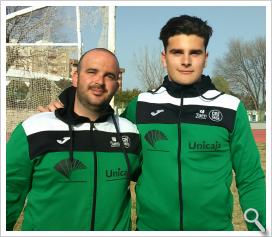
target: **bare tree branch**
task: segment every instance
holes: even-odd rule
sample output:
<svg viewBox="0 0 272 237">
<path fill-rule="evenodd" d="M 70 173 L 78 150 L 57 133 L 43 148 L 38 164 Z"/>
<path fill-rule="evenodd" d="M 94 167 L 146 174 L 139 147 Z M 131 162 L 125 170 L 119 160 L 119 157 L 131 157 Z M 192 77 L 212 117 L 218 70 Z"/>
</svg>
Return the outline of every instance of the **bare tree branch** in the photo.
<svg viewBox="0 0 272 237">
<path fill-rule="evenodd" d="M 236 93 L 251 98 L 255 106 L 256 110 L 265 110 L 265 96 L 266 92 L 265 87 L 265 83 L 266 77 L 265 73 L 266 65 L 266 55 L 265 38 L 257 38 L 252 41 L 231 40 L 229 44 L 229 50 L 227 54 L 221 59 L 217 59 L 216 63 L 216 67 L 215 74 L 223 76 L 229 83 L 231 90 Z"/>
<path fill-rule="evenodd" d="M 145 90 L 149 90 L 154 89 L 161 85 L 162 82 L 165 74 L 165 71 L 160 60 L 160 55 L 157 54 L 159 53 L 150 52 L 148 48 L 146 47 L 145 46 L 144 50 L 137 55 L 135 55 L 136 68 L 139 76 L 140 81 L 143 86 Z M 154 52 L 159 52 L 159 50 L 158 50 Z"/>
<path fill-rule="evenodd" d="M 54 31 L 58 31 L 61 26 L 64 22 L 57 13 L 57 7 L 47 7 L 42 9 L 31 12 L 23 15 L 19 15 L 13 18 L 7 20 L 6 25 L 6 43 L 33 43 L 40 40 L 48 41 L 52 41 L 52 34 Z M 24 51 L 27 47 L 23 47 L 17 46 L 11 45 L 13 46 L 7 46 L 7 52 L 6 71 L 12 66 L 20 65 L 24 70 L 28 70 L 28 67 L 30 60 L 33 60 L 33 55 L 25 54 Z M 7 14 L 15 12 L 25 7 L 9 6 L 6 9 Z M 53 23 L 58 25 L 58 27 L 53 27 Z"/>
</svg>

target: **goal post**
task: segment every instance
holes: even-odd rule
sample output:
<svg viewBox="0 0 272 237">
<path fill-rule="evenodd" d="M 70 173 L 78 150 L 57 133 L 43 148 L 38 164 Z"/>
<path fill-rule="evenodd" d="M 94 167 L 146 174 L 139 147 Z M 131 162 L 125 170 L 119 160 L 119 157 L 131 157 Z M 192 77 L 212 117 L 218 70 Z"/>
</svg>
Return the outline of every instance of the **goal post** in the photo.
<svg viewBox="0 0 272 237">
<path fill-rule="evenodd" d="M 47 106 L 51 101 L 56 99 L 62 90 L 71 84 L 71 74 L 80 57 L 83 52 L 83 43 L 82 30 L 87 27 L 93 27 L 89 38 L 93 39 L 91 34 L 97 34 L 95 25 L 99 23 L 95 22 L 100 20 L 100 36 L 98 40 L 106 42 L 105 38 L 109 37 L 106 24 L 104 23 L 108 20 L 103 19 L 104 15 L 105 7 L 74 7 L 54 7 L 55 11 L 49 7 L 28 7 L 6 15 L 6 30 L 8 30 L 8 24 L 13 22 L 14 18 L 23 21 L 16 28 L 23 29 L 22 25 L 33 25 L 33 28 L 29 27 L 29 32 L 13 32 L 13 37 L 6 44 L 6 126 L 7 134 L 11 133 L 17 124 L 21 122 L 33 114 L 38 113 L 37 109 L 38 105 Z M 58 16 L 61 16 L 61 27 L 52 33 L 51 31 L 50 24 L 56 24 Z M 68 33 L 68 41 L 61 37 L 61 29 L 66 28 L 71 30 L 63 33 Z M 44 11 L 50 12 L 46 19 L 42 19 Z M 20 34 L 26 35 L 25 39 L 18 39 Z M 94 47 L 102 44 L 98 41 Z M 52 17 L 56 17 L 53 21 L 49 21 Z M 64 16 L 65 11 L 69 12 Z M 70 18 L 73 12 L 73 19 Z M 39 14 L 34 13 L 39 10 Z M 43 25 L 45 21 L 48 25 Z"/>
</svg>

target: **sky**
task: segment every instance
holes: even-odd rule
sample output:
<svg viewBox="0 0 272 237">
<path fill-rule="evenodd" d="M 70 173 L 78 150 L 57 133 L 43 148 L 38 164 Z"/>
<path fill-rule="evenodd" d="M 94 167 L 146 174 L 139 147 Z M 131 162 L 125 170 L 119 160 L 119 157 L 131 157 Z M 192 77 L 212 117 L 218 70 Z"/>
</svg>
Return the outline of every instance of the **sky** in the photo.
<svg viewBox="0 0 272 237">
<path fill-rule="evenodd" d="M 143 84 L 140 80 L 135 61 L 135 57 L 140 59 L 145 47 L 159 60 L 161 51 L 163 47 L 161 42 L 158 38 L 161 29 L 170 18 L 184 14 L 200 17 L 203 20 L 207 21 L 209 25 L 213 28 L 213 34 L 211 38 L 207 49 L 209 53 L 208 64 L 203 73 L 212 77 L 214 74 L 215 60 L 221 58 L 228 52 L 228 44 L 231 39 L 249 40 L 253 40 L 259 37 L 266 37 L 266 6 L 182 6 L 184 1 L 177 1 L 171 6 L 157 6 L 159 1 L 152 1 L 152 6 L 141 6 L 141 3 L 136 6 L 116 6 L 116 54 L 119 60 L 121 67 L 125 69 L 123 76 L 123 89 L 132 89 L 134 88 L 143 89 Z M 98 41 L 101 33 L 101 20 L 97 15 L 91 16 L 87 11 L 92 7 L 81 7 L 81 30 L 83 46 L 82 54 L 89 49 L 99 46 L 106 47 L 106 45 L 98 45 Z M 76 22 L 74 17 L 74 20 L 67 21 L 65 25 L 58 26 L 56 22 L 54 27 L 61 30 L 68 35 L 68 41 L 75 42 L 76 38 Z M 75 7 L 59 7 L 59 14 L 64 18 L 68 16 L 75 15 Z M 91 23 L 95 19 L 98 23 L 92 28 Z M 88 1 L 86 5 L 91 5 L 92 1 Z"/>
<path fill-rule="evenodd" d="M 222 7 L 216 6 L 196 6 L 192 7 L 184 6 L 169 6 L 165 7 L 155 6 L 118 6 L 116 9 L 116 54 L 119 60 L 121 67 L 125 68 L 125 72 L 123 76 L 123 89 L 131 89 L 136 88 L 143 89 L 143 85 L 137 71 L 135 60 L 135 56 L 139 59 L 143 53 L 144 48 L 147 47 L 150 52 L 159 59 L 162 48 L 162 43 L 158 38 L 161 29 L 170 18 L 184 14 L 196 16 L 207 21 L 209 25 L 213 28 L 213 34 L 211 38 L 207 49 L 209 53 L 208 64 L 203 73 L 214 77 L 215 60 L 221 58 L 228 52 L 228 43 L 233 39 L 238 39 L 246 41 L 253 40 L 259 37 L 266 37 L 266 10 L 264 6 L 226 6 Z M 83 32 L 83 40 L 84 44 L 83 51 L 95 47 L 96 37 L 91 37 L 92 33 L 90 33 L 86 37 Z"/>
<path fill-rule="evenodd" d="M 266 16 L 265 7 L 250 7 L 246 6 L 240 7 L 236 6 L 230 7 L 217 7 L 213 6 L 189 7 L 182 6 L 162 7 L 152 7 L 117 7 L 116 14 L 116 53 L 119 59 L 121 65 L 126 71 L 124 75 L 123 86 L 124 89 L 131 89 L 137 87 L 141 89 L 141 82 L 138 77 L 135 62 L 135 55 L 140 55 L 145 46 L 152 52 L 157 52 L 158 58 L 163 47 L 161 41 L 158 39 L 160 31 L 163 26 L 170 18 L 184 14 L 193 15 L 199 17 L 204 20 L 207 20 L 209 25 L 213 28 L 213 34 L 211 38 L 207 49 L 209 53 L 208 64 L 203 74 L 213 76 L 215 60 L 224 56 L 228 51 L 228 44 L 231 39 L 253 40 L 257 37 L 266 37 Z"/>
</svg>

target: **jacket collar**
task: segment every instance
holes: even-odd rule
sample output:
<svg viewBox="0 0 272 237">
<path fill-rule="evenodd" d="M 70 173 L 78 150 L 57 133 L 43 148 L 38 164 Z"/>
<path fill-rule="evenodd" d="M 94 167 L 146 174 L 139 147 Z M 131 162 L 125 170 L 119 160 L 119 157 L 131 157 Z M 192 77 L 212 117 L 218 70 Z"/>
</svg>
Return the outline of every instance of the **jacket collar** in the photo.
<svg viewBox="0 0 272 237">
<path fill-rule="evenodd" d="M 77 115 L 74 111 L 74 105 L 76 90 L 76 88 L 71 86 L 63 91 L 60 95 L 59 98 L 62 103 L 63 103 L 64 107 L 64 108 L 57 109 L 55 112 L 56 117 L 60 119 L 62 121 L 66 123 L 71 125 L 75 125 L 83 123 L 90 122 L 89 118 Z M 108 117 L 113 115 L 114 114 L 114 110 L 112 109 L 110 105 L 109 105 L 107 110 L 105 114 L 104 114 L 95 121 L 92 122 L 105 122 L 108 118 Z"/>
<path fill-rule="evenodd" d="M 166 88 L 167 92 L 172 96 L 178 98 L 182 97 L 181 96 L 181 95 L 186 98 L 187 97 L 194 97 L 199 96 L 205 93 L 206 91 L 211 90 L 216 90 L 215 86 L 213 85 L 209 76 L 202 75 L 200 79 L 196 82 L 190 85 L 181 85 L 173 81 L 169 80 L 168 76 L 165 76 L 162 86 Z"/>
</svg>

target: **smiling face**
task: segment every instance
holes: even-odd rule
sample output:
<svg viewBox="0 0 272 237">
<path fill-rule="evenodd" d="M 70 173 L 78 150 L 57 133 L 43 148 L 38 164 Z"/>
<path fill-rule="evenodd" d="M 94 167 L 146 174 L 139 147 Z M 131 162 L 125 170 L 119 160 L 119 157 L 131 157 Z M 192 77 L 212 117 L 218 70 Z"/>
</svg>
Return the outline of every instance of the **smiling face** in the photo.
<svg viewBox="0 0 272 237">
<path fill-rule="evenodd" d="M 170 80 L 182 85 L 189 85 L 194 83 L 199 80 L 203 72 L 208 56 L 208 54 L 205 50 L 204 39 L 196 35 L 190 35 L 181 34 L 170 37 L 168 40 L 166 51 L 162 52 L 162 62 L 168 73 L 168 76 Z"/>
<path fill-rule="evenodd" d="M 77 87 L 76 97 L 75 102 L 75 112 L 81 115 L 86 115 L 86 111 L 99 111 L 105 109 L 108 105 L 113 96 L 116 92 L 118 88 L 119 84 L 118 83 L 119 67 L 117 59 L 110 53 L 106 51 L 100 50 L 92 50 L 85 55 L 82 59 L 80 66 L 80 71 L 74 74 L 73 79 L 73 86 Z"/>
</svg>

